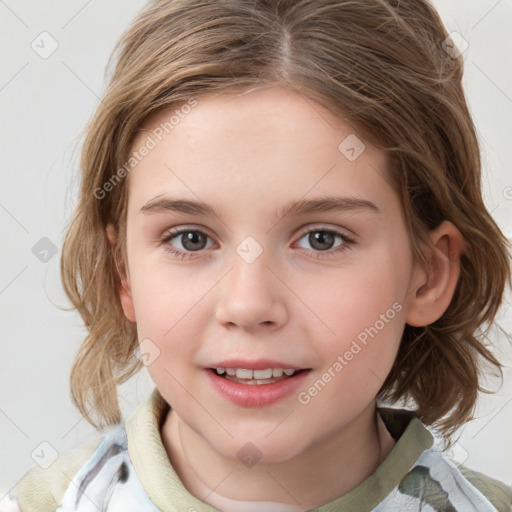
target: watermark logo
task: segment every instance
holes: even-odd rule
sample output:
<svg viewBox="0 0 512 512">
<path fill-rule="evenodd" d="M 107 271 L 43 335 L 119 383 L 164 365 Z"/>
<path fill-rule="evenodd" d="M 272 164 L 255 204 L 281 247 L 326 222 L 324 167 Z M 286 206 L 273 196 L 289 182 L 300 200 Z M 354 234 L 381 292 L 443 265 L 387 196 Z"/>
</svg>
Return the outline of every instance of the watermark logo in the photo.
<svg viewBox="0 0 512 512">
<path fill-rule="evenodd" d="M 58 453 L 56 449 L 49 443 L 47 441 L 43 441 L 33 450 L 31 454 L 31 458 L 43 469 L 49 468 L 58 457 Z"/>
<path fill-rule="evenodd" d="M 237 247 L 236 250 L 237 254 L 247 263 L 252 263 L 262 254 L 263 250 L 262 246 L 251 236 L 247 236 Z"/>
<path fill-rule="evenodd" d="M 42 31 L 31 43 L 31 48 L 43 59 L 47 59 L 58 49 L 59 45 L 57 41 L 51 34 L 46 31 Z"/>
<path fill-rule="evenodd" d="M 338 149 L 349 161 L 354 161 L 363 153 L 366 148 L 365 144 L 354 134 L 350 134 L 339 144 Z"/>
<path fill-rule="evenodd" d="M 41 262 L 46 263 L 50 261 L 54 257 L 57 252 L 57 248 L 55 244 L 47 237 L 42 237 L 32 248 L 32 252 Z"/>
<path fill-rule="evenodd" d="M 445 452 L 447 456 L 451 459 L 459 466 L 465 463 L 469 457 L 469 453 L 460 443 L 456 442 L 450 446 Z"/>
<path fill-rule="evenodd" d="M 135 355 L 146 367 L 151 365 L 160 355 L 161 352 L 158 346 L 149 338 L 145 338 L 145 339 L 141 341 L 139 345 L 135 350 Z"/>
<path fill-rule="evenodd" d="M 442 42 L 442 47 L 445 52 L 451 57 L 455 59 L 457 58 L 465 52 L 469 46 L 468 41 L 458 32 L 455 31 L 450 33 L 448 37 Z"/>
<path fill-rule="evenodd" d="M 248 442 L 237 452 L 237 456 L 240 461 L 249 468 L 251 468 L 260 460 L 262 456 L 262 452 L 252 443 Z"/>
</svg>

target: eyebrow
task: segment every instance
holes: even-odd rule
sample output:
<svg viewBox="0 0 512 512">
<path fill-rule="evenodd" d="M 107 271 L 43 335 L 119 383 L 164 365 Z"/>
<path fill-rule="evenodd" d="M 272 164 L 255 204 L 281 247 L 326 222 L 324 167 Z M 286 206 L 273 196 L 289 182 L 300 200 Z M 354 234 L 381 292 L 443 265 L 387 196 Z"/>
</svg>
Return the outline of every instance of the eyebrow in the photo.
<svg viewBox="0 0 512 512">
<path fill-rule="evenodd" d="M 328 196 L 307 200 L 291 201 L 285 204 L 280 210 L 276 211 L 276 217 L 280 218 L 290 215 L 296 215 L 319 212 L 339 211 L 339 212 L 360 210 L 367 211 L 374 213 L 380 213 L 379 208 L 372 202 L 368 200 L 356 197 Z M 168 211 L 219 217 L 217 213 L 213 207 L 203 202 L 157 196 L 146 203 L 140 210 L 144 214 L 160 213 Z"/>
</svg>

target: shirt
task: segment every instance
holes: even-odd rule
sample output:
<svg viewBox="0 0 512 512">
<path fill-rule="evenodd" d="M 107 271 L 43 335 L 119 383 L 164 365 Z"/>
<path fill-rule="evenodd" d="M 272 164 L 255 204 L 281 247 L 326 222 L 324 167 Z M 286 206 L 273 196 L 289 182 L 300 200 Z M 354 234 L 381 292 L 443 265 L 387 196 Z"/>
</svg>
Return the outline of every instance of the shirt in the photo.
<svg viewBox="0 0 512 512">
<path fill-rule="evenodd" d="M 215 508 L 189 493 L 174 469 L 162 442 L 160 430 L 170 408 L 156 387 L 146 402 L 139 405 L 125 422 L 117 425 L 99 439 L 63 454 L 47 469 L 36 467 L 28 471 L 15 486 L 8 497 L 18 501 L 21 512 L 95 512 L 99 510 L 111 512 L 219 512 Z M 442 450 L 440 444 L 412 412 L 400 409 L 378 408 L 379 412 L 388 431 L 397 442 L 373 474 L 347 494 L 311 510 L 319 512 L 512 512 L 512 489 L 503 483 L 453 462 Z"/>
</svg>

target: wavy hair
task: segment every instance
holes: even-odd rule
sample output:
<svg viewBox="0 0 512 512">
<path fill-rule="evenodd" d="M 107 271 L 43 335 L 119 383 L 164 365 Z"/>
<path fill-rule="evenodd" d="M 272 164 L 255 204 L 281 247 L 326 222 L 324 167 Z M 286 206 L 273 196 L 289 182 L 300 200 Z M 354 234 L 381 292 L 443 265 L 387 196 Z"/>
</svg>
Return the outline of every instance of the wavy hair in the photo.
<svg viewBox="0 0 512 512">
<path fill-rule="evenodd" d="M 90 412 L 95 411 L 102 423 L 111 424 L 121 421 L 116 388 L 143 367 L 134 355 L 138 344 L 136 327 L 124 317 L 118 294 L 117 251 L 125 252 L 127 182 L 120 170 L 130 159 L 134 137 L 152 114 L 178 106 L 211 91 L 244 90 L 272 85 L 286 86 L 324 106 L 354 127 L 360 136 L 389 154 L 389 178 L 400 199 L 416 262 L 427 269 L 422 244 L 431 245 L 428 232 L 447 219 L 460 230 L 466 241 L 459 280 L 451 303 L 442 317 L 426 327 L 405 326 L 396 361 L 377 398 L 394 403 L 403 400 L 413 403 L 416 414 L 425 424 L 435 426 L 447 438 L 473 415 L 478 393 L 482 388 L 483 366 L 501 375 L 501 364 L 489 349 L 487 335 L 511 278 L 507 241 L 485 207 L 481 192 L 481 167 L 479 145 L 462 86 L 463 58 L 445 50 L 448 34 L 436 10 L 425 0 L 157 0 L 149 2 L 117 42 L 109 63 L 112 68 L 107 91 L 86 128 L 81 155 L 81 187 L 75 212 L 65 238 L 60 262 L 64 290 L 89 331 L 76 356 L 70 378 L 72 400 L 89 423 L 98 426 Z M 113 246 L 106 235 L 106 225 L 112 222 L 119 236 Z M 105 194 L 107 181 L 113 184 Z"/>
</svg>

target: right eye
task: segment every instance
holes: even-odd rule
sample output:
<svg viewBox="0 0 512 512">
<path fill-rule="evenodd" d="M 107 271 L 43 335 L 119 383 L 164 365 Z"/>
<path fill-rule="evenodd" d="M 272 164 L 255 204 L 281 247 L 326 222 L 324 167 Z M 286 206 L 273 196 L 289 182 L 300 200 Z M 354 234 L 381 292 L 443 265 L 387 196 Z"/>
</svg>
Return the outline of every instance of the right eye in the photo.
<svg viewBox="0 0 512 512">
<path fill-rule="evenodd" d="M 160 243 L 165 245 L 166 250 L 178 258 L 190 258 L 194 252 L 198 252 L 206 248 L 207 241 L 210 237 L 202 231 L 195 229 L 182 228 L 170 230 L 162 239 Z M 176 239 L 182 247 L 177 247 L 172 242 Z"/>
</svg>

